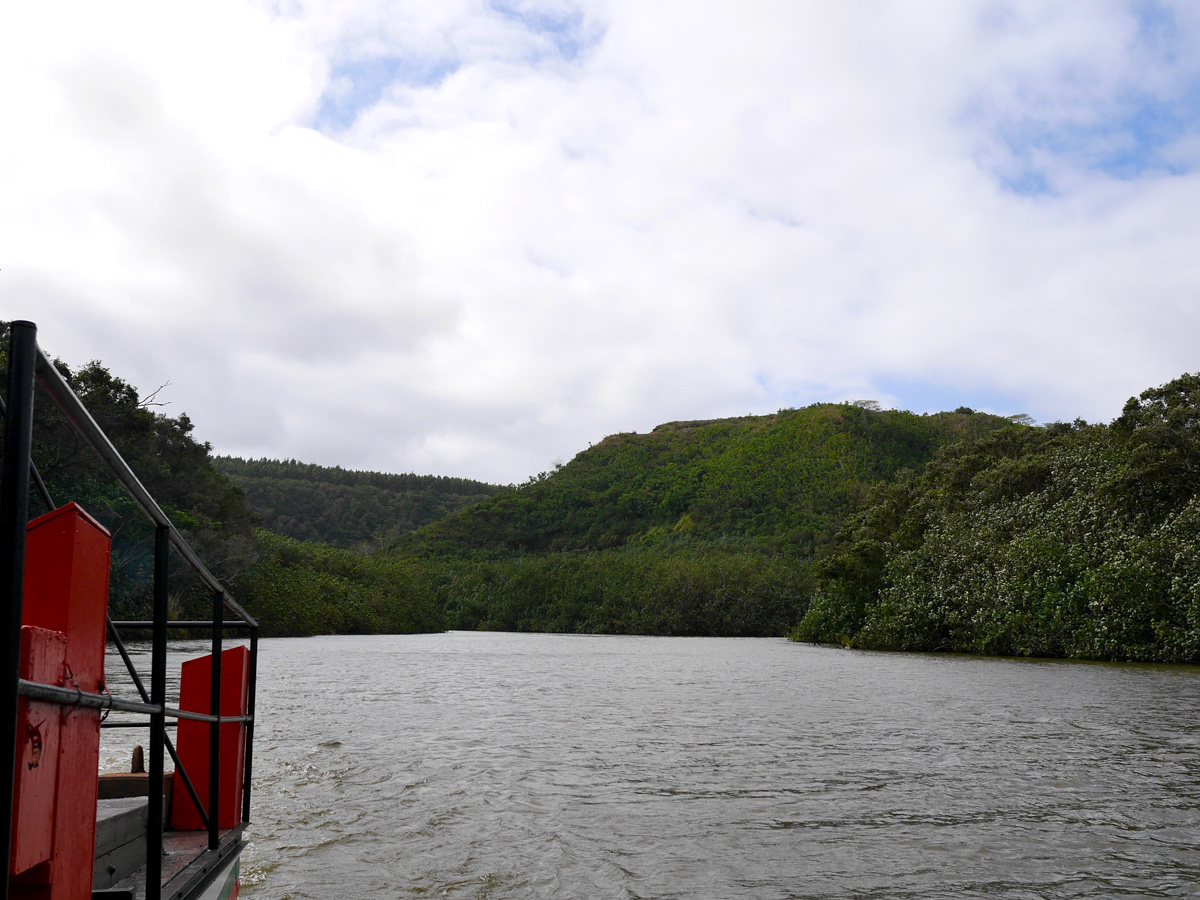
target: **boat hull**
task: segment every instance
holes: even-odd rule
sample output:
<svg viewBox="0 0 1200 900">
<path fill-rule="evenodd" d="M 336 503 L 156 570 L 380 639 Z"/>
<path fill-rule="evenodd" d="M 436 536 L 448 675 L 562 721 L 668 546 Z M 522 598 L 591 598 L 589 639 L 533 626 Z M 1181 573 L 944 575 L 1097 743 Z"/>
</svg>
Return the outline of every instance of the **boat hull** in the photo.
<svg viewBox="0 0 1200 900">
<path fill-rule="evenodd" d="M 194 894 L 187 898 L 181 898 L 181 900 L 234 900 L 238 897 L 240 886 L 240 857 L 234 856 L 222 871 L 218 872 L 212 882 L 203 888 L 200 893 Z"/>
</svg>

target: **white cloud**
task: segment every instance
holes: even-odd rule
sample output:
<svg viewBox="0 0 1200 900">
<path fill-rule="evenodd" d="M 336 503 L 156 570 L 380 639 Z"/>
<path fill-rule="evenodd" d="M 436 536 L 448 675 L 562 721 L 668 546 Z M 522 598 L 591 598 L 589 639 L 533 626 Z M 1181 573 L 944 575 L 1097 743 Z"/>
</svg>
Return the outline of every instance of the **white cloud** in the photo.
<svg viewBox="0 0 1200 900">
<path fill-rule="evenodd" d="M 11 16 L 0 45 L 1 111 L 10 131 L 0 148 L 0 314 L 38 321 L 44 346 L 76 364 L 95 357 L 147 390 L 170 379 L 168 413 L 187 410 L 218 451 L 518 481 L 616 430 L 645 430 L 664 420 L 762 412 L 820 400 L 871 397 L 922 410 L 931 399 L 1047 418 L 1112 418 L 1127 396 L 1197 366 L 1197 103 L 1200 17 L 1188 3 L 1155 7 L 1123 2 L 945 4 L 940 2 L 677 4 L 608 0 L 513 4 L 401 2 L 246 4 L 224 0 L 190 10 L 150 3 L 64 9 L 27 4 Z"/>
</svg>

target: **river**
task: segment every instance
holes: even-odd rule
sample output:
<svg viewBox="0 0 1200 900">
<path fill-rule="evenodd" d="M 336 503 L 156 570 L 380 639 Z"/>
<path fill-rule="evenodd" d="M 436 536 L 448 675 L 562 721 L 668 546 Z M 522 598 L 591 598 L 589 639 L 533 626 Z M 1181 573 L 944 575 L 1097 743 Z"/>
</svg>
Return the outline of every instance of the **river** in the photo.
<svg viewBox="0 0 1200 900">
<path fill-rule="evenodd" d="M 778 898 L 1043 898 L 1179 897 L 1200 895 L 1200 671 L 1196 668 L 865 653 L 772 640 L 452 633 L 436 635 L 281 639 L 261 641 L 251 845 L 243 858 L 243 899 L 262 900 L 313 898 L 661 898 L 774 900 Z"/>
</svg>

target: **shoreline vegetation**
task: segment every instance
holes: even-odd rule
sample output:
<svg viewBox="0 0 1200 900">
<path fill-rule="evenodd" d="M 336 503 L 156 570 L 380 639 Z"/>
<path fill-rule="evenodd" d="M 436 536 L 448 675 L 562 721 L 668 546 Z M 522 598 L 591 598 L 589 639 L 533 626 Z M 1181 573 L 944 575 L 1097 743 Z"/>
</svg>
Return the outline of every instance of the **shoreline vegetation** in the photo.
<svg viewBox="0 0 1200 900">
<path fill-rule="evenodd" d="M 879 409 L 875 403 L 819 404 L 768 415 L 662 425 L 647 434 L 615 434 L 518 486 L 504 487 L 455 478 L 358 472 L 288 461 L 214 457 L 185 414 L 171 418 L 98 362 L 60 369 L 151 491 L 220 577 L 272 635 L 441 631 L 446 628 L 670 635 L 775 636 L 868 649 L 1200 663 L 1200 376 L 1187 375 L 1134 397 L 1109 426 L 1076 421 L 1036 427 L 1025 416 L 1000 417 L 965 409 L 929 415 Z M 95 515 L 114 535 L 111 601 L 115 616 L 137 617 L 149 603 L 151 534 L 51 403 L 36 406 L 34 459 L 57 502 L 77 501 Z M 175 616 L 196 614 L 209 599 L 181 580 L 170 591 Z"/>
<path fill-rule="evenodd" d="M 1200 661 L 1200 375 L 1187 375 L 1130 399 L 1111 426 L 1061 422 L 1043 428 L 1000 432 L 976 442 L 947 448 L 920 474 L 909 474 L 879 487 L 871 501 L 841 531 L 836 549 L 820 561 L 811 605 L 791 635 L 794 639 L 835 641 L 859 648 L 965 652 L 978 654 L 1193 663 Z"/>
</svg>

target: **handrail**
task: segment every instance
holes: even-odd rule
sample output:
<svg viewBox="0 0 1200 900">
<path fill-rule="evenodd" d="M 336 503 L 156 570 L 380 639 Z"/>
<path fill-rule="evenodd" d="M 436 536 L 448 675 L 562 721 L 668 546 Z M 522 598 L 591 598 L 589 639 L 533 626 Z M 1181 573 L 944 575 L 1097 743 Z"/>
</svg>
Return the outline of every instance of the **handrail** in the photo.
<svg viewBox="0 0 1200 900">
<path fill-rule="evenodd" d="M 69 688 L 18 678 L 18 693 L 30 699 L 65 705 L 148 714 L 160 714 L 173 718 L 220 724 L 253 722 L 253 716 L 216 716 L 131 700 L 87 692 L 80 689 Z"/>
<path fill-rule="evenodd" d="M 48 356 L 38 347 L 36 361 L 36 373 L 38 380 L 87 442 L 102 457 L 133 499 L 157 525 L 168 529 L 171 543 L 207 585 L 222 596 L 224 604 L 253 626 L 259 625 L 228 593 L 223 585 L 212 574 L 156 502 L 87 410 Z"/>
<path fill-rule="evenodd" d="M 168 629 L 210 629 L 214 626 L 212 620 L 175 620 L 166 622 Z M 118 629 L 139 630 L 151 630 L 156 623 L 150 621 L 116 620 L 111 623 Z M 234 620 L 224 620 L 221 626 L 225 628 L 255 628 L 255 624 L 249 622 Z"/>
</svg>

